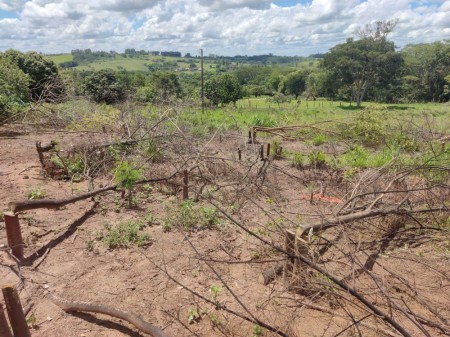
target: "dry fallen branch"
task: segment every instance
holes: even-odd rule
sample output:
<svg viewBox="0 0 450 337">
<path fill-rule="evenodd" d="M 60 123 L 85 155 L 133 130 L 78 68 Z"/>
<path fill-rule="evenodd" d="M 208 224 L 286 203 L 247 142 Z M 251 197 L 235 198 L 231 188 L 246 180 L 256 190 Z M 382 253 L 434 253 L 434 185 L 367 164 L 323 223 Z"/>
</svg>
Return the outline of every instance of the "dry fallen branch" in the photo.
<svg viewBox="0 0 450 337">
<path fill-rule="evenodd" d="M 120 310 L 107 305 L 95 304 L 84 302 L 76 302 L 70 301 L 60 298 L 55 295 L 50 293 L 48 297 L 52 302 L 67 312 L 74 311 L 78 311 L 99 313 L 115 317 L 116 318 L 122 319 L 132 324 L 137 328 L 153 337 L 167 337 L 169 336 L 157 327 L 143 320 L 140 316 L 133 312 L 129 311 L 129 312 Z"/>
<path fill-rule="evenodd" d="M 68 204 L 74 203 L 97 195 L 109 191 L 116 190 L 120 187 L 118 185 L 110 186 L 84 194 L 72 198 L 57 200 L 46 199 L 38 200 L 31 200 L 16 202 L 10 202 L 9 207 L 14 213 L 29 210 L 42 208 L 55 209 L 59 208 Z M 137 185 L 144 184 L 154 182 L 158 182 L 167 181 L 173 178 L 179 172 L 176 172 L 170 176 L 165 178 L 149 179 L 143 180 L 135 183 Z"/>
</svg>

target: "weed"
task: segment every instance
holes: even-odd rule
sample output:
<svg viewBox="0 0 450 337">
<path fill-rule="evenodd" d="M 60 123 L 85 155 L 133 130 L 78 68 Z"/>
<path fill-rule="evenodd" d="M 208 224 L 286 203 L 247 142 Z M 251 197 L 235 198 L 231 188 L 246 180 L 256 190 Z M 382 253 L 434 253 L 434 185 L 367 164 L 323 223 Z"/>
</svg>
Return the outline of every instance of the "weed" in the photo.
<svg viewBox="0 0 450 337">
<path fill-rule="evenodd" d="M 326 164 L 328 160 L 326 153 L 322 151 L 312 151 L 312 152 L 308 154 L 308 158 L 310 165 L 314 166 L 316 168 L 322 168 L 326 167 Z"/>
<path fill-rule="evenodd" d="M 386 109 L 382 107 L 373 106 L 369 106 L 361 111 L 356 112 L 356 116 L 352 123 L 343 125 L 343 133 L 347 139 L 358 140 L 366 145 L 373 146 L 381 144 L 385 139 L 385 131 L 383 126 L 383 122 L 385 119 Z"/>
<path fill-rule="evenodd" d="M 144 246 L 148 244 L 150 240 L 150 237 L 148 233 L 142 232 L 142 230 L 145 226 L 145 223 L 141 220 L 128 220 L 118 224 L 113 227 L 109 225 L 105 225 L 106 232 L 103 236 L 103 243 L 110 249 L 118 248 L 123 247 L 127 247 L 131 245 Z"/>
<path fill-rule="evenodd" d="M 128 191 L 128 198 L 129 208 L 132 208 L 133 204 L 133 189 L 136 183 L 141 177 L 141 170 L 132 167 L 128 161 L 125 161 L 116 163 L 115 174 L 115 179 L 119 187 L 124 188 Z"/>
<path fill-rule="evenodd" d="M 194 322 L 198 322 L 201 318 L 201 317 L 198 306 L 194 308 L 190 308 L 188 314 L 188 322 L 189 324 L 193 324 Z"/>
<path fill-rule="evenodd" d="M 250 125 L 255 126 L 268 127 L 272 127 L 276 126 L 276 122 L 270 116 L 264 115 L 257 115 L 256 117 L 255 115 L 251 121 Z"/>
<path fill-rule="evenodd" d="M 326 143 L 327 139 L 326 135 L 322 134 L 317 134 L 312 138 L 311 143 L 315 146 L 319 146 L 325 143 Z"/>
<path fill-rule="evenodd" d="M 222 287 L 217 285 L 212 285 L 210 288 L 211 296 L 211 300 L 217 305 L 221 304 L 220 303 L 218 298 L 220 294 L 221 290 L 222 292 Z"/>
<path fill-rule="evenodd" d="M 149 161 L 154 162 L 161 162 L 164 156 L 164 153 L 158 142 L 154 139 L 150 139 L 143 142 L 140 146 L 142 151 L 144 155 Z"/>
<path fill-rule="evenodd" d="M 163 227 L 163 231 L 169 231 L 173 227 L 181 227 L 187 230 L 204 229 L 208 228 L 209 229 L 215 227 L 219 222 L 219 218 L 216 209 L 210 207 L 198 206 L 191 200 L 189 199 L 182 202 L 177 206 L 167 206 L 167 217 L 164 222 Z"/>
<path fill-rule="evenodd" d="M 42 186 L 38 186 L 29 191 L 27 195 L 28 200 L 37 200 L 45 198 L 47 195 L 47 193 L 43 190 Z"/>
<path fill-rule="evenodd" d="M 253 332 L 251 337 L 259 337 L 263 335 L 263 329 L 262 327 L 258 325 L 254 325 L 253 328 Z"/>
<path fill-rule="evenodd" d="M 86 241 L 86 250 L 90 252 L 94 251 L 95 245 L 95 241 L 90 239 Z"/>
<path fill-rule="evenodd" d="M 292 159 L 292 166 L 298 169 L 300 169 L 304 167 L 304 158 L 302 154 L 300 153 L 294 153 Z"/>
</svg>

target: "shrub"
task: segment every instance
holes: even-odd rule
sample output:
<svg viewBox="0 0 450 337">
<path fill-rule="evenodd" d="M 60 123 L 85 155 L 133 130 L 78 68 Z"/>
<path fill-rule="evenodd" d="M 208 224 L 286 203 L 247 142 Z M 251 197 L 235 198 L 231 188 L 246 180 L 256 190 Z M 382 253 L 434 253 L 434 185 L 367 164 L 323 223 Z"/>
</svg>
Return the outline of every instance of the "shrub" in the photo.
<svg viewBox="0 0 450 337">
<path fill-rule="evenodd" d="M 180 227 L 186 230 L 193 230 L 210 229 L 219 224 L 219 218 L 216 209 L 209 207 L 196 205 L 192 200 L 189 199 L 182 202 L 177 206 L 173 207 L 169 206 L 167 208 L 167 217 L 164 223 L 164 230 L 169 231 L 173 227 Z"/>
<path fill-rule="evenodd" d="M 110 249 L 118 248 L 123 247 L 128 247 L 131 245 L 144 246 L 148 244 L 150 240 L 150 235 L 141 230 L 146 226 L 145 222 L 141 220 L 130 220 L 123 222 L 116 225 L 115 226 L 105 225 L 106 233 L 103 234 L 103 243 Z"/>
</svg>

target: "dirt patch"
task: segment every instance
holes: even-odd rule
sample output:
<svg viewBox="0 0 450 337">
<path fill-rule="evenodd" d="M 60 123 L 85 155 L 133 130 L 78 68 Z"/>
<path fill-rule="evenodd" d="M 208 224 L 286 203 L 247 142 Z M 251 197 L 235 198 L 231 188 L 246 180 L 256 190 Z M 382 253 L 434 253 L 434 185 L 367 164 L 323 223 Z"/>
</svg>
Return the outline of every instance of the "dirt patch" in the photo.
<svg viewBox="0 0 450 337">
<path fill-rule="evenodd" d="M 143 336 L 131 324 L 100 314 L 66 314 L 46 297 L 49 291 L 69 300 L 99 303 L 138 313 L 149 322 L 161 328 L 170 336 L 272 336 L 276 334 L 218 308 L 222 306 L 248 317 L 254 316 L 291 336 L 333 336 L 348 328 L 342 335 L 351 336 L 358 331 L 350 327 L 354 318 L 349 312 L 361 318 L 365 312 L 350 296 L 345 306 L 332 294 L 323 293 L 323 288 L 329 280 L 309 270 L 309 283 L 301 285 L 308 292 L 291 291 L 282 278 L 266 286 L 261 283 L 261 273 L 273 264 L 284 259 L 282 255 L 240 228 L 222 214 L 218 223 L 211 229 L 198 228 L 192 231 L 183 231 L 173 227 L 168 232 L 167 214 L 178 207 L 182 191 L 167 185 L 153 184 L 150 191 L 139 190 L 137 208 L 127 209 L 119 192 L 110 192 L 94 200 L 84 200 L 57 210 L 38 209 L 19 214 L 26 246 L 25 254 L 34 264 L 17 269 L 16 263 L 3 251 L 0 255 L 1 283 L 17 285 L 23 305 L 34 304 L 28 317 L 33 317 L 32 336 Z M 221 185 L 210 192 L 220 192 L 220 204 L 232 217 L 263 238 L 283 248 L 284 242 L 282 228 L 296 228 L 300 224 L 314 223 L 342 207 L 341 199 L 345 185 L 334 170 L 308 168 L 300 172 L 284 159 L 266 164 L 258 159 L 259 146 L 245 145 L 246 138 L 234 133 L 209 141 L 208 146 L 196 149 L 199 167 L 220 179 Z M 401 303 L 410 301 L 408 284 L 413 280 L 421 301 L 412 303 L 409 309 L 429 320 L 427 305 L 432 306 L 445 321 L 450 319 L 447 305 L 450 300 L 448 252 L 444 251 L 436 236 L 424 231 L 423 237 L 387 235 L 383 229 L 376 233 L 379 221 L 369 226 L 363 221 L 356 225 L 358 238 L 353 237 L 354 230 L 347 227 L 331 230 L 323 236 L 336 245 L 326 249 L 326 241 L 317 238 L 317 250 L 323 250 L 321 255 L 312 255 L 318 262 L 327 263 L 326 268 L 362 292 L 375 305 L 387 310 L 389 305 L 379 291 L 370 291 L 373 283 L 367 269 L 381 277 L 391 295 Z M 49 143 L 52 139 L 67 148 L 80 141 L 101 141 L 102 134 L 70 133 L 47 133 L 13 134 L 3 132 L 9 136 L 0 138 L 0 208 L 6 210 L 10 201 L 25 200 L 30 193 L 39 189 L 49 198 L 62 199 L 88 191 L 88 181 L 77 182 L 51 179 L 44 176 L 36 153 L 35 142 Z M 143 229 L 150 239 L 143 247 L 108 249 L 102 241 L 108 227 L 124 221 L 137 221 L 149 216 L 153 218 Z M 378 336 L 393 332 L 369 316 L 359 328 L 365 336 Z M 166 161 L 154 164 L 153 177 L 172 172 L 174 166 Z M 403 318 L 398 319 L 415 335 L 421 335 L 417 326 Z M 210 188 L 194 174 L 191 180 L 197 191 L 204 185 L 203 192 Z M 351 245 L 351 259 L 364 264 L 348 266 L 349 251 L 337 249 Z M 40 257 L 35 254 L 48 248 L 48 254 L 39 266 L 33 269 Z M 4 223 L 0 223 L 0 243 L 6 243 Z M 236 162 L 238 146 L 244 151 L 242 163 Z M 167 154 L 167 158 L 176 159 L 185 149 Z M 433 336 L 443 335 L 442 331 L 427 325 Z M 378 238 L 384 236 L 386 241 L 380 254 Z M 191 293 L 196 292 L 214 303 L 207 303 Z M 286 147 L 301 150 L 302 146 L 291 143 Z M 110 180 L 96 182 L 106 186 Z M 401 283 L 401 276 L 409 282 Z"/>
</svg>

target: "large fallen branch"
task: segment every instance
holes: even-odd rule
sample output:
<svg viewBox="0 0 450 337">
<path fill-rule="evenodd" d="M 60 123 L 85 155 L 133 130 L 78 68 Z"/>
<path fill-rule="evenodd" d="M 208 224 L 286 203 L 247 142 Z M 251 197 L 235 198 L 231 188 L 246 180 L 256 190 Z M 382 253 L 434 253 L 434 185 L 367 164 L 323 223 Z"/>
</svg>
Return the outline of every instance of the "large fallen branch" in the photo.
<svg viewBox="0 0 450 337">
<path fill-rule="evenodd" d="M 389 206 L 384 208 L 375 209 L 369 208 L 363 211 L 340 216 L 337 216 L 333 218 L 327 218 L 323 219 L 320 223 L 308 225 L 301 228 L 301 235 L 310 231 L 316 232 L 318 231 L 322 231 L 335 226 L 348 223 L 366 218 L 381 216 L 385 216 L 391 214 L 404 214 L 421 213 L 440 212 L 445 211 L 450 212 L 450 209 L 445 207 L 441 207 L 434 209 L 427 208 L 413 209 L 406 209 L 400 205 L 393 206 Z"/>
<path fill-rule="evenodd" d="M 167 337 L 169 336 L 157 327 L 149 323 L 144 320 L 137 314 L 133 312 L 128 312 L 117 309 L 110 306 L 105 305 L 88 303 L 84 302 L 74 302 L 70 301 L 60 298 L 55 295 L 50 293 L 48 297 L 52 302 L 67 312 L 72 311 L 78 311 L 99 313 L 115 317 L 116 318 L 122 319 L 132 324 L 137 328 L 153 337 Z"/>
<path fill-rule="evenodd" d="M 9 207 L 14 213 L 29 210 L 42 208 L 53 209 L 57 209 L 68 204 L 70 204 L 86 199 L 93 197 L 97 195 L 105 192 L 119 189 L 121 187 L 118 185 L 110 186 L 71 198 L 58 200 L 48 199 L 34 200 L 30 200 L 14 202 L 9 202 Z M 170 176 L 165 178 L 153 179 L 148 179 L 137 182 L 136 185 L 137 185 L 155 182 L 167 181 L 173 178 L 179 172 L 176 172 Z"/>
</svg>

